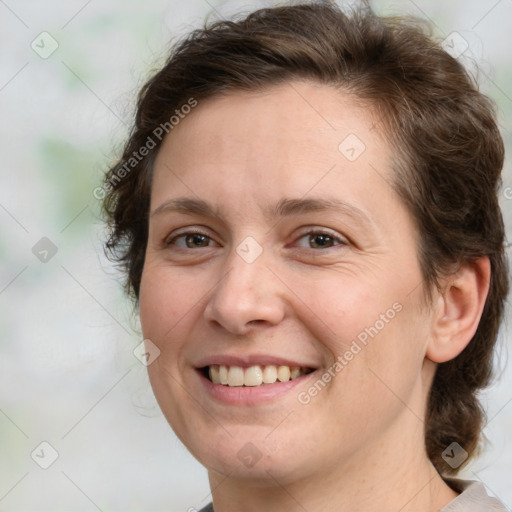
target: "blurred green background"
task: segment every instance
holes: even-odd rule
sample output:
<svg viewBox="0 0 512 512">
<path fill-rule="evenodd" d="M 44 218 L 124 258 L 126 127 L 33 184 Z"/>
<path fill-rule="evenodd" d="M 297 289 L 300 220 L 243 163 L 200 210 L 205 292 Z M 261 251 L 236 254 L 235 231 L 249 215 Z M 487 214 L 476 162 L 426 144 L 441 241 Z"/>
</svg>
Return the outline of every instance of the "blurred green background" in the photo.
<svg viewBox="0 0 512 512">
<path fill-rule="evenodd" d="M 159 411 L 149 387 L 145 369 L 132 354 L 141 339 L 138 322 L 121 290 L 119 275 L 102 253 L 104 230 L 99 217 L 99 201 L 92 195 L 109 163 L 115 158 L 130 127 L 136 91 L 165 58 L 170 43 L 203 23 L 206 17 L 219 18 L 276 2 L 168 1 L 4 1 L 0 2 L 0 108 L 1 116 L 0 161 L 0 511 L 184 511 L 202 507 L 210 499 L 206 473 L 175 437 Z M 457 32 L 469 46 L 459 58 L 477 72 L 482 88 L 497 104 L 500 124 L 509 153 L 512 148 L 512 1 L 375 0 L 373 4 L 378 13 L 407 13 L 430 20 L 440 39 Z M 502 330 L 498 367 L 503 378 L 482 396 L 490 419 L 485 431 L 489 441 L 486 451 L 460 476 L 484 482 L 488 490 L 512 508 L 512 438 L 512 371 L 507 362 L 511 323 Z M 505 167 L 502 203 L 510 241 L 512 226 L 512 176 L 509 156 Z M 47 470 L 40 467 L 58 456 Z"/>
</svg>

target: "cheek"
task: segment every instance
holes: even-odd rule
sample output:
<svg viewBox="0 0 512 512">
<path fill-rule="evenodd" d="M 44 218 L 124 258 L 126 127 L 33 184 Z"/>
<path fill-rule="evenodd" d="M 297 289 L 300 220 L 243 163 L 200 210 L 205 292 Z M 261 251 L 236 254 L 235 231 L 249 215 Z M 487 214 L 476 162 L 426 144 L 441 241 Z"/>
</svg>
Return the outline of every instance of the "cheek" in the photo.
<svg viewBox="0 0 512 512">
<path fill-rule="evenodd" d="M 155 264 L 149 259 L 142 274 L 139 298 L 139 311 L 143 337 L 156 345 L 160 351 L 159 356 L 147 368 L 152 388 L 161 409 L 172 427 L 178 434 L 186 431 L 184 426 L 187 422 L 185 416 L 183 404 L 189 404 L 189 399 L 183 387 L 182 362 L 182 354 L 189 336 L 191 327 L 196 322 L 197 306 L 204 291 L 198 290 L 189 277 L 185 280 L 184 273 L 168 267 L 163 264 Z"/>
<path fill-rule="evenodd" d="M 358 333 L 351 337 L 350 346 L 342 355 L 342 368 L 334 382 L 333 395 L 345 403 L 348 410 L 352 411 L 360 428 L 367 428 L 364 422 L 369 421 L 385 424 L 391 424 L 404 408 L 405 403 L 418 419 L 423 416 L 422 400 L 424 392 L 423 383 L 421 378 L 424 359 L 427 334 L 421 311 L 410 301 L 394 302 L 391 308 L 376 311 L 378 315 L 368 319 Z"/>
<path fill-rule="evenodd" d="M 149 262 L 145 265 L 141 280 L 139 303 L 141 325 L 144 337 L 150 339 L 158 345 L 164 345 L 163 341 L 175 337 L 174 333 L 180 330 L 186 323 L 188 317 L 194 315 L 194 307 L 198 305 L 204 291 L 198 288 L 197 284 L 182 272 Z"/>
<path fill-rule="evenodd" d="M 349 393 L 377 396 L 390 395 L 388 387 L 406 395 L 410 387 L 421 371 L 426 345 L 428 320 L 424 314 L 419 295 L 406 292 L 399 282 L 368 283 L 361 279 L 351 279 L 341 276 L 336 277 L 331 276 L 321 279 L 302 281 L 296 292 L 303 302 L 296 301 L 303 311 L 301 319 L 317 342 L 318 348 L 324 352 L 328 361 L 332 361 L 333 384 L 332 389 L 344 396 Z"/>
<path fill-rule="evenodd" d="M 345 276 L 331 272 L 324 276 L 301 280 L 295 279 L 294 291 L 300 300 L 295 301 L 294 310 L 302 310 L 302 322 L 307 325 L 315 339 L 319 340 L 335 355 L 342 354 L 349 349 L 354 339 L 362 346 L 382 331 L 387 330 L 389 326 L 400 314 L 396 309 L 401 309 L 401 305 L 396 303 L 396 295 L 387 288 L 385 284 L 370 283 L 360 276 Z"/>
</svg>

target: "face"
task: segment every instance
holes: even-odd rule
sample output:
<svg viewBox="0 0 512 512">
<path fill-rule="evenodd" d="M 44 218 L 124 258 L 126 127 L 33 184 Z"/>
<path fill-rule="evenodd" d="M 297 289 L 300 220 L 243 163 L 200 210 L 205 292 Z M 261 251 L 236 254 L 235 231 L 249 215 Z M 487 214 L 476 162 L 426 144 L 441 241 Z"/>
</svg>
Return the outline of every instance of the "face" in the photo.
<svg viewBox="0 0 512 512">
<path fill-rule="evenodd" d="M 328 86 L 295 81 L 260 92 L 236 92 L 203 101 L 169 133 L 157 156 L 152 187 L 148 242 L 140 291 L 140 315 L 144 335 L 161 353 L 148 368 L 154 393 L 170 425 L 189 450 L 210 470 L 263 482 L 270 473 L 282 483 L 339 468 L 349 469 L 409 435 L 421 442 L 426 386 L 422 371 L 428 339 L 428 313 L 422 304 L 422 279 L 416 249 L 418 235 L 408 212 L 390 185 L 392 150 L 381 135 L 377 117 L 353 97 Z"/>
</svg>

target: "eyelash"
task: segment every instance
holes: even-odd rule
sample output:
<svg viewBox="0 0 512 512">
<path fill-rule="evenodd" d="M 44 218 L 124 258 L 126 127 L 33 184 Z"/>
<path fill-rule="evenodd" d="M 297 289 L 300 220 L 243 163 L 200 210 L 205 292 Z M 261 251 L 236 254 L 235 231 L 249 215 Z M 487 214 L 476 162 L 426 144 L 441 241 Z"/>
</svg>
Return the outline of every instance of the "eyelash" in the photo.
<svg viewBox="0 0 512 512">
<path fill-rule="evenodd" d="M 305 237 L 313 235 L 326 235 L 332 239 L 335 243 L 335 245 L 326 248 L 329 249 L 340 246 L 344 246 L 348 245 L 348 241 L 345 239 L 328 230 L 324 229 L 318 229 L 314 228 L 302 233 L 297 240 L 299 240 Z M 170 239 L 166 239 L 164 245 L 167 247 L 172 245 L 176 245 L 175 241 L 181 238 L 196 234 L 204 236 L 211 240 L 214 240 L 208 234 L 202 231 L 198 230 L 191 230 L 186 232 L 178 234 Z M 179 249 L 184 250 L 195 250 L 191 248 L 187 248 L 179 247 Z M 317 251 L 321 249 L 317 249 L 309 247 L 305 249 L 311 249 Z"/>
</svg>

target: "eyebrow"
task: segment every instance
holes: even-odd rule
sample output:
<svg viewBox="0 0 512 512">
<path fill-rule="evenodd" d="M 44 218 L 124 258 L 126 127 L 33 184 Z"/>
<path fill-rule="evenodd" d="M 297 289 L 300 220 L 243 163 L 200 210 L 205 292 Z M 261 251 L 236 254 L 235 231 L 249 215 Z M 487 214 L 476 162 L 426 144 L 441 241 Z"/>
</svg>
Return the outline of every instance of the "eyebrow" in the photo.
<svg viewBox="0 0 512 512">
<path fill-rule="evenodd" d="M 265 211 L 266 217 L 272 219 L 314 212 L 331 211 L 347 215 L 362 223 L 372 225 L 373 223 L 366 214 L 361 209 L 335 198 L 321 198 L 280 199 L 275 205 L 268 207 Z M 165 213 L 174 212 L 222 219 L 223 215 L 221 210 L 206 201 L 195 198 L 182 197 L 168 200 L 161 204 L 151 213 L 151 217 Z"/>
</svg>

